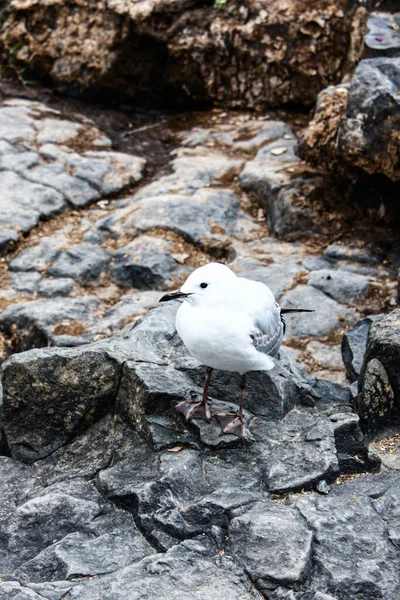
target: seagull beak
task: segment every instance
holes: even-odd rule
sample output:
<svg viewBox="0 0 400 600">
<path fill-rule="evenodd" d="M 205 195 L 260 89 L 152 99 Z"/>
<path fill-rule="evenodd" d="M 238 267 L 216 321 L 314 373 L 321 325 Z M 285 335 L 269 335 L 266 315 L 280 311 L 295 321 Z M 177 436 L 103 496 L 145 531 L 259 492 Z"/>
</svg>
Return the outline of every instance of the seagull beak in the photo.
<svg viewBox="0 0 400 600">
<path fill-rule="evenodd" d="M 160 298 L 159 302 L 163 302 L 173 300 L 179 300 L 177 299 L 185 298 L 192 294 L 188 293 L 185 293 L 179 290 L 178 291 L 172 292 L 166 294 Z"/>
</svg>

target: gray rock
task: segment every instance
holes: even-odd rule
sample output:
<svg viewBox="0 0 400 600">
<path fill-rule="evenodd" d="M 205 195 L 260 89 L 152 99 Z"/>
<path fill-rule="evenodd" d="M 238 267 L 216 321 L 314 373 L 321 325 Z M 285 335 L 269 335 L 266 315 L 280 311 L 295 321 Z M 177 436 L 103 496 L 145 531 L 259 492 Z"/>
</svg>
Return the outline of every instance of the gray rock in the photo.
<svg viewBox="0 0 400 600">
<path fill-rule="evenodd" d="M 385 504 L 389 506 L 394 492 L 399 486 L 399 476 L 379 475 L 374 477 L 364 477 L 341 486 L 332 487 L 329 495 L 323 497 L 318 494 L 297 497 L 295 505 L 314 532 L 315 538 L 313 561 L 314 568 L 313 579 L 310 585 L 311 590 L 332 595 L 339 600 L 345 600 L 358 595 L 366 600 L 374 600 L 378 598 L 395 598 L 400 590 L 399 571 L 400 564 L 398 552 L 388 536 L 387 518 L 393 523 L 394 504 L 386 516 Z M 375 508 L 377 501 L 380 506 L 382 515 Z"/>
<path fill-rule="evenodd" d="M 382 315 L 371 315 L 360 320 L 343 335 L 341 349 L 343 361 L 349 375 L 351 381 L 355 381 L 359 377 L 367 344 L 369 330 L 371 323 L 380 319 Z"/>
<path fill-rule="evenodd" d="M 278 301 L 283 292 L 292 286 L 296 279 L 296 275 L 303 271 L 302 266 L 292 262 L 273 263 L 265 265 L 259 260 L 251 258 L 237 258 L 229 265 L 238 276 L 242 276 L 256 281 L 260 281 L 269 287 Z"/>
<path fill-rule="evenodd" d="M 121 297 L 119 301 L 98 320 L 91 328 L 94 334 L 100 334 L 107 335 L 116 332 L 124 326 L 128 326 L 144 314 L 151 308 L 159 306 L 159 300 L 163 293 L 162 291 L 146 291 L 142 292 L 132 292 Z"/>
<path fill-rule="evenodd" d="M 314 287 L 322 291 L 326 294 L 340 303 L 344 304 L 367 298 L 371 280 L 366 276 L 347 272 L 342 270 L 322 269 L 310 272 L 309 284 Z"/>
<path fill-rule="evenodd" d="M 24 294 L 34 294 L 36 290 L 38 285 L 42 278 L 41 274 L 36 272 L 17 272 L 12 275 L 11 280 L 11 284 L 14 289 Z"/>
<path fill-rule="evenodd" d="M 113 262 L 110 269 L 111 276 L 121 287 L 132 287 L 137 289 L 146 290 L 157 288 L 161 289 L 169 287 L 173 275 L 177 276 L 176 272 L 183 271 L 171 255 L 173 245 L 171 242 L 156 237 L 146 236 L 140 236 L 117 251 L 114 256 Z"/>
<path fill-rule="evenodd" d="M 325 249 L 324 254 L 329 260 L 333 261 L 344 260 L 363 264 L 371 266 L 376 266 L 377 260 L 368 248 L 360 248 L 342 245 L 340 244 L 331 244 Z"/>
<path fill-rule="evenodd" d="M 399 29 L 400 13 L 394 14 L 382 12 L 375 12 L 370 15 L 367 26 L 367 32 L 365 38 L 365 43 L 368 48 L 373 51 L 374 55 L 387 55 L 392 56 L 400 54 L 400 38 Z"/>
<path fill-rule="evenodd" d="M 74 279 L 84 284 L 88 284 L 97 279 L 101 273 L 107 271 L 112 256 L 110 252 L 94 244 L 84 242 L 61 253 L 49 269 L 48 274 L 54 277 L 65 277 Z"/>
<path fill-rule="evenodd" d="M 51 345 L 70 346 L 84 344 L 92 340 L 95 332 L 92 328 L 98 327 L 100 314 L 105 310 L 105 306 L 96 298 L 92 296 L 73 298 L 57 298 L 46 300 L 36 300 L 26 304 L 16 304 L 8 306 L 0 315 L 0 330 L 12 339 L 13 350 L 20 351 L 35 347 L 39 347 Z M 35 275 L 41 277 L 36 272 L 28 275 Z M 28 274 L 19 273 L 19 276 Z"/>
<path fill-rule="evenodd" d="M 106 355 L 98 349 L 86 353 L 83 361 L 81 349 L 52 349 L 34 350 L 20 354 L 15 354 L 2 365 L 3 399 L 1 410 L 1 419 L 8 443 L 13 456 L 30 462 L 46 455 L 55 450 L 105 413 L 115 398 L 117 392 L 121 368 L 116 359 Z M 31 388 L 34 384 L 36 401 L 32 402 Z M 53 373 L 52 378 L 47 377 L 49 372 Z M 57 380 L 58 386 L 53 382 Z"/>
<path fill-rule="evenodd" d="M 29 271 L 34 270 L 39 271 L 45 268 L 48 263 L 54 260 L 59 253 L 60 248 L 67 243 L 67 238 L 61 234 L 48 237 L 43 237 L 37 245 L 28 247 L 17 254 L 18 255 L 8 263 L 8 268 L 12 271 Z"/>
<path fill-rule="evenodd" d="M 355 316 L 355 311 L 340 304 L 312 286 L 306 285 L 300 285 L 290 291 L 281 298 L 280 303 L 283 308 L 302 308 L 311 309 L 315 311 L 314 313 L 301 313 L 293 315 L 288 314 L 284 317 L 287 323 L 287 337 L 296 336 L 303 338 L 310 336 L 320 336 L 325 335 L 341 326 L 341 319 L 349 320 Z"/>
<path fill-rule="evenodd" d="M 15 244 L 18 240 L 18 233 L 16 230 L 7 228 L 5 227 L 0 228 L 0 252 L 7 250 Z"/>
<path fill-rule="evenodd" d="M 1 210 L 0 225 L 7 226 L 11 226 L 23 232 L 28 232 L 32 227 L 36 225 L 41 216 L 49 217 L 50 215 L 57 214 L 63 211 L 65 207 L 65 202 L 62 195 L 57 191 L 47 186 L 28 181 L 12 171 L 0 171 L 0 206 Z M 13 200 L 12 205 L 10 201 L 11 196 Z"/>
<path fill-rule="evenodd" d="M 46 278 L 42 278 L 37 287 L 38 295 L 51 298 L 51 297 L 62 296 L 69 296 L 73 289 L 74 284 L 74 280 L 70 278 L 60 278 L 54 279 Z"/>
<path fill-rule="evenodd" d="M 236 560 L 243 565 L 258 589 L 262 592 L 266 592 L 268 583 L 277 583 L 290 586 L 302 583 L 310 574 L 313 533 L 295 509 L 275 504 L 270 499 L 256 504 L 249 510 L 231 521 L 229 529 L 229 539 L 228 548 Z"/>
<path fill-rule="evenodd" d="M 94 600 L 103 595 L 110 599 L 121 600 L 128 597 L 135 598 L 146 593 L 149 598 L 162 598 L 166 600 L 191 600 L 195 592 L 199 598 L 217 598 L 221 600 L 261 600 L 261 596 L 254 590 L 250 581 L 239 566 L 234 563 L 229 557 L 216 558 L 207 556 L 208 552 L 204 541 L 188 540 L 182 545 L 172 548 L 166 553 L 145 559 L 136 565 L 125 567 L 114 574 L 102 577 L 98 580 L 88 581 L 82 580 L 70 592 L 67 600 L 77 600 L 81 598 L 88 600 Z"/>
<path fill-rule="evenodd" d="M 175 194 L 158 195 L 137 200 L 133 196 L 127 207 L 98 223 L 99 231 L 106 231 L 115 237 L 128 230 L 131 235 L 136 235 L 158 229 L 161 223 L 163 229 L 172 231 L 181 236 L 187 241 L 196 245 L 216 256 L 222 257 L 227 256 L 230 244 L 229 236 L 240 233 L 243 228 L 256 230 L 257 226 L 240 208 L 240 197 L 229 190 L 221 189 L 204 188 L 197 191 L 191 196 Z"/>
<path fill-rule="evenodd" d="M 368 433 L 374 433 L 379 429 L 395 421 L 399 407 L 397 402 L 387 374 L 381 362 L 377 358 L 372 358 L 367 364 L 364 371 L 361 389 L 361 393 L 356 402 L 357 409 Z"/>
<path fill-rule="evenodd" d="M 335 345 L 333 346 L 316 341 L 311 341 L 306 348 L 307 352 L 312 359 L 324 368 L 335 370 L 343 370 L 343 365 L 340 349 Z"/>
<path fill-rule="evenodd" d="M 394 401 L 397 412 L 400 406 L 400 339 L 398 334 L 400 327 L 400 309 L 396 309 L 387 315 L 372 323 L 370 327 L 366 350 L 359 380 L 359 388 L 363 386 L 369 362 L 374 358 L 380 361 L 387 375 L 389 382 L 394 394 Z"/>
</svg>

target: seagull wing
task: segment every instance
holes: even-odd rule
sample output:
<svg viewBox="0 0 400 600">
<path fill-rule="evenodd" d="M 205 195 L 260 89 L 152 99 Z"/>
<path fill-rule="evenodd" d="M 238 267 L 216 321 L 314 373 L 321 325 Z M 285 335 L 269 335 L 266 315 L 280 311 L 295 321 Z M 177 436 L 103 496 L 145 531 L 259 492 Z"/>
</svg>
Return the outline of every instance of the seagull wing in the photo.
<svg viewBox="0 0 400 600">
<path fill-rule="evenodd" d="M 250 334 L 253 344 L 257 351 L 270 356 L 275 356 L 278 352 L 283 339 L 284 329 L 284 323 L 281 318 L 280 309 L 270 289 L 264 283 L 241 279 L 242 282 L 246 281 L 247 295 L 250 299 L 248 310 L 249 315 L 253 318 L 254 328 Z"/>
</svg>

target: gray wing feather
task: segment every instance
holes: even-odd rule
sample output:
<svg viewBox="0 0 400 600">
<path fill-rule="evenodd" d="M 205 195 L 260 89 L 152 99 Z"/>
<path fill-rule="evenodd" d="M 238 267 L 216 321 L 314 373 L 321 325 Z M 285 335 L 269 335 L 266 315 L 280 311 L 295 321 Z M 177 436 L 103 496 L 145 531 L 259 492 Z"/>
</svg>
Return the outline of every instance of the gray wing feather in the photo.
<svg viewBox="0 0 400 600">
<path fill-rule="evenodd" d="M 283 324 L 280 319 L 277 323 L 273 322 L 273 327 L 268 327 L 268 332 L 266 327 L 261 329 L 261 327 L 254 330 L 251 335 L 256 350 L 270 356 L 274 356 L 278 353 L 282 340 L 284 331 Z"/>
</svg>

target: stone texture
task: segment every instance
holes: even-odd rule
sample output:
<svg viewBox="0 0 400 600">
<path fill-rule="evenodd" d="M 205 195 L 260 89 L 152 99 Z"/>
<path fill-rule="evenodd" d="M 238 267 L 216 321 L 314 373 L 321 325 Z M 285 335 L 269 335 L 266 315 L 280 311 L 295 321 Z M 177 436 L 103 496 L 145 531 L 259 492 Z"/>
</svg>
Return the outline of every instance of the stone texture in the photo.
<svg viewBox="0 0 400 600">
<path fill-rule="evenodd" d="M 340 327 L 341 320 L 351 319 L 355 315 L 354 311 L 328 297 L 322 292 L 311 286 L 305 285 L 300 285 L 290 291 L 282 297 L 280 303 L 283 308 L 302 308 L 311 309 L 316 312 L 310 313 L 290 315 L 286 315 L 287 327 L 287 336 L 297 336 L 303 338 L 310 336 L 322 336 Z"/>
<path fill-rule="evenodd" d="M 354 381 L 358 379 L 362 366 L 367 343 L 369 330 L 371 323 L 381 318 L 381 315 L 371 315 L 360 320 L 343 335 L 341 348 L 343 361 L 351 380 Z"/>
<path fill-rule="evenodd" d="M 321 88 L 352 73 L 362 50 L 363 35 L 368 13 L 359 3 L 342 0 L 309 6 L 298 0 L 289 5 L 281 0 L 261 4 L 254 1 L 245 6 L 235 1 L 219 7 L 190 0 L 177 4 L 143 0 L 132 6 L 129 1 L 100 2 L 95 15 L 90 2 L 74 3 L 68 9 L 58 2 L 38 7 L 34 0 L 14 0 L 7 15 L 5 30 L 11 45 L 18 41 L 22 45 L 16 52 L 17 59 L 27 64 L 41 76 L 48 76 L 58 88 L 93 92 L 106 90 L 113 97 L 121 95 L 139 99 L 144 97 L 167 101 L 191 98 L 237 108 L 257 109 L 289 103 L 312 104 Z M 40 42 L 31 31 L 40 29 L 42 35 Z M 131 55 L 141 56 L 142 60 L 132 64 Z M 74 9 L 75 19 L 70 22 L 66 16 Z M 51 12 L 52 26 L 48 25 Z"/>
<path fill-rule="evenodd" d="M 384 514 L 384 506 L 393 502 L 392 490 L 398 487 L 398 476 L 390 475 L 382 475 L 374 478 L 363 478 L 335 488 L 326 498 L 316 494 L 297 498 L 295 504 L 315 534 L 314 557 L 314 583 L 309 587 L 313 590 L 332 595 L 339 600 L 344 600 L 358 594 L 367 600 L 396 597 L 400 589 L 399 574 L 399 557 L 398 550 L 389 540 L 387 531 L 388 523 L 393 523 L 393 510 L 396 510 L 393 503 L 390 513 Z"/>
<path fill-rule="evenodd" d="M 320 269 L 320 270 L 310 272 L 309 284 L 314 287 L 322 291 L 328 296 L 341 303 L 346 304 L 359 300 L 366 299 L 369 291 L 371 279 L 363 275 L 340 271 Z"/>
<path fill-rule="evenodd" d="M 234 557 L 243 565 L 258 588 L 263 592 L 269 588 L 264 584 L 272 582 L 287 585 L 299 584 L 307 577 L 310 568 L 313 534 L 297 511 L 291 508 L 274 504 L 270 501 L 264 501 L 253 505 L 250 510 L 232 520 L 229 529 L 229 541 L 228 548 Z"/>
<path fill-rule="evenodd" d="M 367 363 L 364 374 L 360 394 L 357 398 L 357 408 L 365 428 L 368 433 L 374 433 L 378 430 L 390 424 L 395 420 L 396 414 L 396 405 L 394 393 L 387 374 L 381 362 L 374 357 Z"/>
<path fill-rule="evenodd" d="M 399 335 L 400 325 L 400 309 L 396 309 L 387 315 L 376 321 L 370 326 L 368 340 L 359 382 L 362 386 L 365 376 L 365 372 L 370 361 L 375 358 L 380 361 L 385 370 L 394 393 L 396 406 L 399 407 L 400 393 L 400 339 Z"/>
<path fill-rule="evenodd" d="M 48 274 L 54 277 L 71 278 L 76 280 L 85 285 L 90 283 L 97 279 L 101 273 L 107 271 L 111 258 L 111 253 L 97 245 L 84 242 L 61 253 L 48 270 Z"/>
<path fill-rule="evenodd" d="M 173 252 L 173 244 L 165 240 L 149 236 L 140 236 L 116 252 L 110 270 L 111 277 L 122 287 L 131 287 L 143 290 L 168 288 L 171 284 L 173 276 L 182 276 L 185 272 L 172 256 Z M 190 270 L 186 270 L 187 275 Z"/>
<path fill-rule="evenodd" d="M 322 165 L 355 178 L 359 169 L 369 174 L 381 174 L 393 181 L 400 179 L 399 160 L 399 149 L 396 140 L 400 129 L 399 93 L 399 80 L 400 58 L 380 58 L 361 60 L 349 85 L 328 88 L 320 93 L 315 114 L 299 145 L 299 155 L 314 164 Z"/>
</svg>

